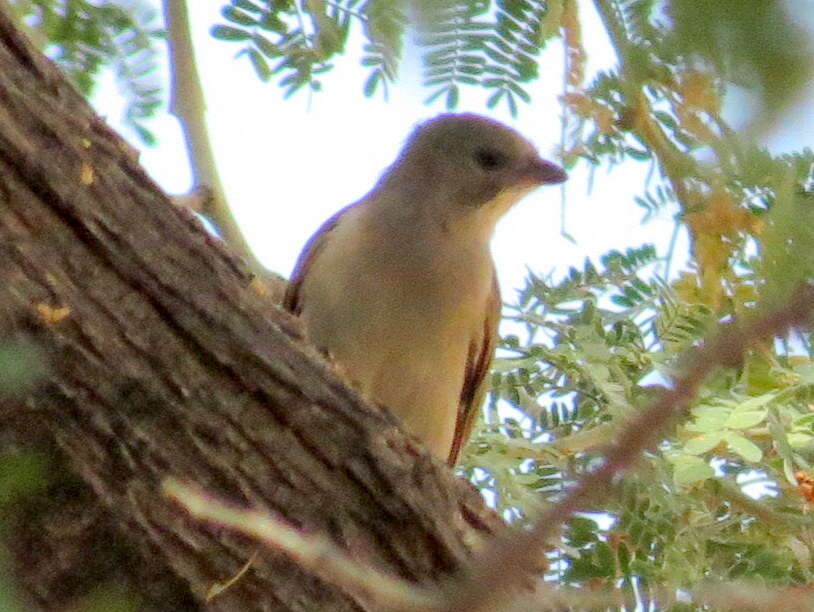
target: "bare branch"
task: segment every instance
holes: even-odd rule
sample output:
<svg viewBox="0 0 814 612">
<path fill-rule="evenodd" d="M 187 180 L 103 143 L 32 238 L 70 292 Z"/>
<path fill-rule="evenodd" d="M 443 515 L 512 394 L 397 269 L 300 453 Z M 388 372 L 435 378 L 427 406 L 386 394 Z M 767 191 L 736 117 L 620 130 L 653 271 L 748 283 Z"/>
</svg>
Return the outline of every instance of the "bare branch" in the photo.
<svg viewBox="0 0 814 612">
<path fill-rule="evenodd" d="M 163 8 L 169 53 L 170 82 L 170 112 L 177 117 L 182 129 L 193 177 L 194 189 L 206 189 L 209 193 L 200 212 L 212 220 L 225 242 L 241 257 L 246 261 L 254 273 L 265 273 L 265 268 L 253 254 L 230 209 L 219 175 L 205 120 L 206 104 L 195 58 L 189 27 L 188 11 L 185 0 L 163 0 Z"/>
<path fill-rule="evenodd" d="M 774 589 L 752 583 L 740 582 L 708 585 L 691 595 L 694 601 L 699 605 L 709 606 L 709 609 L 726 610 L 739 612 L 775 610 L 781 610 L 785 612 L 809 612 L 814 606 L 814 592 L 808 587 L 794 587 L 782 589 Z"/>
<path fill-rule="evenodd" d="M 239 531 L 254 538 L 272 548 L 282 550 L 294 559 L 301 567 L 313 572 L 322 578 L 344 589 L 373 609 L 383 611 L 413 611 L 430 612 L 443 609 L 443 602 L 438 590 L 429 590 L 403 580 L 392 577 L 370 566 L 359 563 L 335 545 L 325 536 L 317 534 L 307 535 L 264 512 L 242 509 L 219 500 L 211 495 L 173 479 L 166 479 L 162 486 L 164 493 L 181 505 L 194 517 Z"/>
</svg>

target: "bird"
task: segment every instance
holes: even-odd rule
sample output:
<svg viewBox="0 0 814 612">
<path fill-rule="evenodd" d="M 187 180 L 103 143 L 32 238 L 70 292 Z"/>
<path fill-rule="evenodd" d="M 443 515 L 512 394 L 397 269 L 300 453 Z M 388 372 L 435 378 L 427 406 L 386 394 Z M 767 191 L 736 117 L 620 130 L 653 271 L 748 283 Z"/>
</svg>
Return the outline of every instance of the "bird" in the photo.
<svg viewBox="0 0 814 612">
<path fill-rule="evenodd" d="M 541 158 L 535 147 L 515 130 L 491 118 L 469 113 L 444 113 L 416 126 L 395 159 L 368 194 L 330 217 L 307 242 L 294 267 L 282 305 L 302 320 L 306 338 L 335 362 L 346 379 L 361 392 L 399 417 L 407 431 L 423 441 L 432 454 L 454 467 L 472 431 L 486 389 L 487 375 L 494 355 L 502 302 L 489 244 L 498 220 L 519 200 L 540 185 L 563 183 L 568 175 L 559 165 Z"/>
</svg>

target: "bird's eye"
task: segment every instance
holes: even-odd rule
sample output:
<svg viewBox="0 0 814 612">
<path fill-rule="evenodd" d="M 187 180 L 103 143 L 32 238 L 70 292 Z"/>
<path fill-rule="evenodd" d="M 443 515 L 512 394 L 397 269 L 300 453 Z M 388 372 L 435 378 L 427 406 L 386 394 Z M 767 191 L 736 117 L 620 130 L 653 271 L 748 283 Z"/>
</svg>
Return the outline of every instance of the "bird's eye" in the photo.
<svg viewBox="0 0 814 612">
<path fill-rule="evenodd" d="M 498 151 L 491 149 L 479 149 L 475 151 L 474 156 L 475 160 L 482 169 L 489 171 L 495 170 L 501 168 L 507 163 L 508 159 L 506 155 Z"/>
</svg>

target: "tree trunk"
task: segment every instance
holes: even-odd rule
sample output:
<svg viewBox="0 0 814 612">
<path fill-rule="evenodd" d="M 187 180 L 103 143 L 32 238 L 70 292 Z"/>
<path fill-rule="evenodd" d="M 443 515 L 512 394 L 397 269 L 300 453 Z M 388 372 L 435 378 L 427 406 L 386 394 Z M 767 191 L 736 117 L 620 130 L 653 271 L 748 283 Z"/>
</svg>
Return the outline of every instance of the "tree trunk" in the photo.
<svg viewBox="0 0 814 612">
<path fill-rule="evenodd" d="M 258 545 L 227 530 L 197 524 L 159 492 L 160 482 L 170 475 L 240 504 L 269 512 L 305 530 L 324 533 L 358 559 L 411 581 L 427 583 L 455 571 L 470 554 L 472 543 L 502 525 L 469 485 L 452 474 L 398 427 L 392 417 L 345 386 L 331 366 L 303 342 L 298 322 L 255 291 L 244 269 L 193 217 L 173 205 L 137 164 L 131 149 L 98 118 L 52 64 L 27 43 L 0 4 L 0 345 L 27 354 L 44 373 L 34 380 L 0 391 L 0 440 L 6 448 L 36 441 L 57 449 L 72 475 L 50 475 L 46 489 L 18 506 L 6 535 L 18 580 L 29 603 L 42 609 L 59 608 L 101 584 L 120 583 L 139 595 L 144 610 L 199 609 L 210 586 L 237 573 Z M 206 606 L 218 610 L 361 610 L 362 605 L 319 576 L 304 572 L 280 552 L 263 550 L 244 577 Z"/>
</svg>

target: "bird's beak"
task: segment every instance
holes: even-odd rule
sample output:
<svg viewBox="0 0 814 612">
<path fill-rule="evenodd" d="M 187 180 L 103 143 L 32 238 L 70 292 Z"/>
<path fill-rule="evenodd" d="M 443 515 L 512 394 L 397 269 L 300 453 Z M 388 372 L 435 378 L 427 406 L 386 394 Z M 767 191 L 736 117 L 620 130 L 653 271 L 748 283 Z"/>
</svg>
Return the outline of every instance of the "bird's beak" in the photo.
<svg viewBox="0 0 814 612">
<path fill-rule="evenodd" d="M 522 172 L 524 178 L 535 184 L 541 185 L 544 184 L 556 184 L 564 182 L 568 177 L 567 173 L 559 165 L 541 158 L 533 158 L 528 165 Z"/>
</svg>

